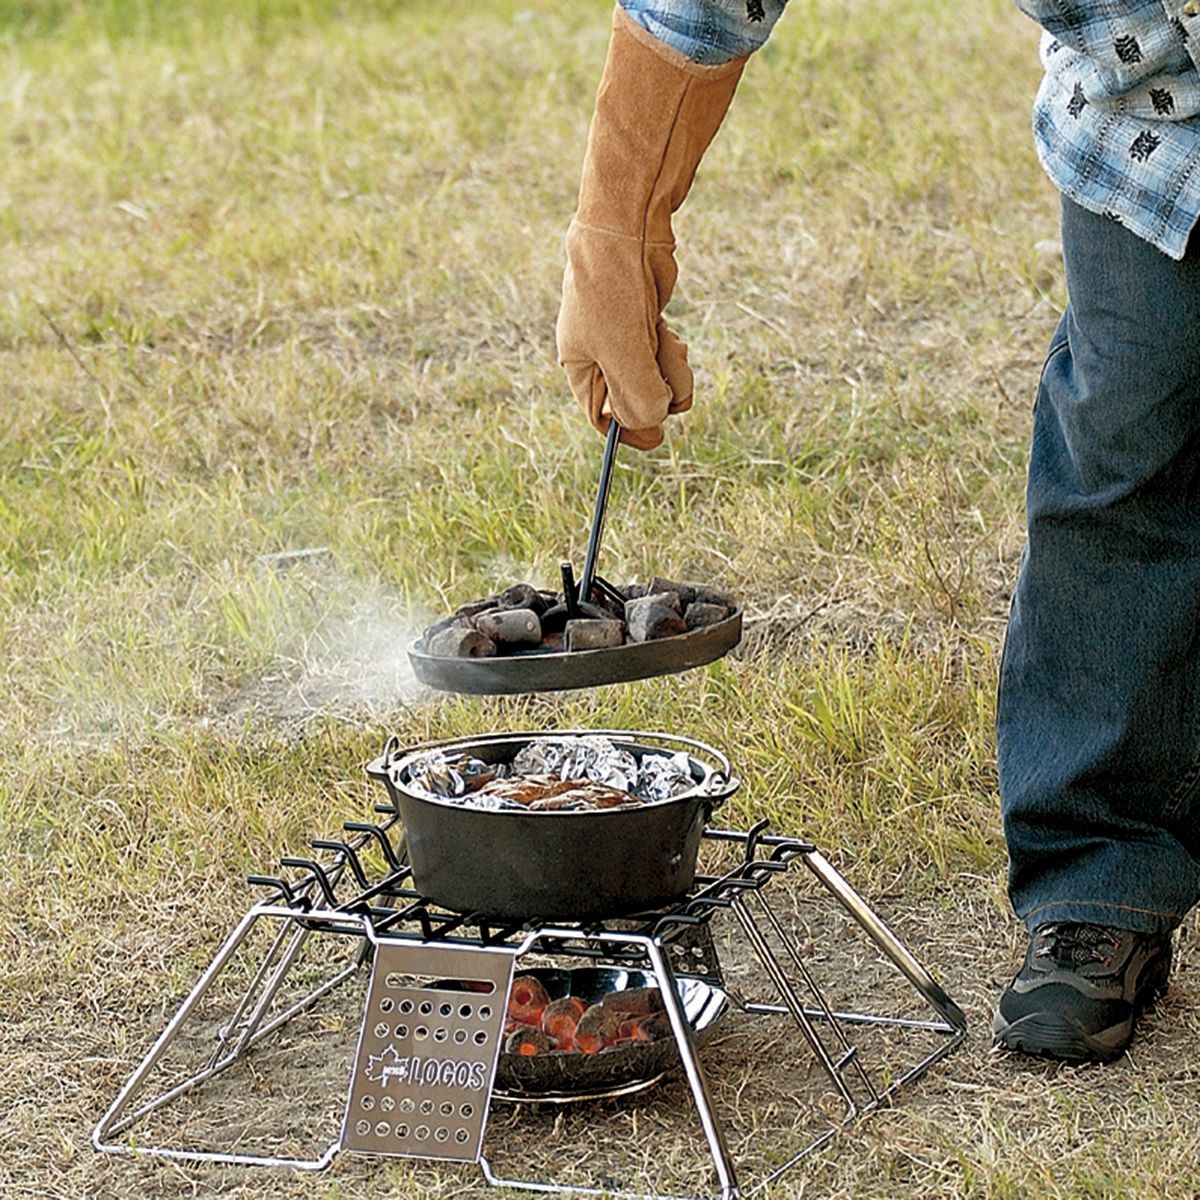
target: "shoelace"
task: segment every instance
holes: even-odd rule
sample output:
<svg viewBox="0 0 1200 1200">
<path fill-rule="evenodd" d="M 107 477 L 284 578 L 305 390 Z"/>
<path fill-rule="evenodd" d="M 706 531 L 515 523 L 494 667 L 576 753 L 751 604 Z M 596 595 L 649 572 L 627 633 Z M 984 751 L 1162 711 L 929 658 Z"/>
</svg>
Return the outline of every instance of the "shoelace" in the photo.
<svg viewBox="0 0 1200 1200">
<path fill-rule="evenodd" d="M 1091 924 L 1055 924 L 1046 926 L 1039 931 L 1041 943 L 1035 953 L 1035 957 L 1052 959 L 1056 964 L 1077 968 L 1092 963 L 1109 964 L 1120 945 L 1120 934 L 1115 930 Z"/>
</svg>

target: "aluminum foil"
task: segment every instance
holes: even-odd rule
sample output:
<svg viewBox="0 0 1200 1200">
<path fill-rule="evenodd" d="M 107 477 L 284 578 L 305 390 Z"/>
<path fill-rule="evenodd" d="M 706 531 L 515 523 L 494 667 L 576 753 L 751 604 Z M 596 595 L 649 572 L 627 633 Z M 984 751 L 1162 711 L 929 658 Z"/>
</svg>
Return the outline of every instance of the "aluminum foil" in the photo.
<svg viewBox="0 0 1200 1200">
<path fill-rule="evenodd" d="M 417 792 L 439 799 L 466 797 L 476 792 L 488 783 L 506 773 L 506 768 L 487 763 L 465 754 L 437 750 L 432 751 L 413 763 L 410 769 L 409 783 Z"/>
<path fill-rule="evenodd" d="M 646 801 L 655 801 L 668 799 L 694 787 L 696 782 L 692 774 L 690 757 L 681 751 L 669 756 L 649 754 L 643 756 L 635 785 L 631 790 L 640 798 Z"/>
<path fill-rule="evenodd" d="M 508 764 L 489 764 L 461 752 L 435 750 L 414 761 L 408 769 L 407 787 L 419 794 L 484 809 L 539 811 L 612 807 L 611 797 L 603 794 L 607 788 L 629 794 L 631 803 L 662 801 L 695 787 L 689 756 L 682 751 L 672 755 L 647 753 L 640 760 L 601 735 L 533 740 Z M 543 786 L 548 793 L 545 801 L 516 800 L 513 796 L 527 797 L 529 791 L 513 784 L 525 776 L 533 787 Z M 582 785 L 568 796 L 555 781 L 573 781 Z M 589 794 L 588 784 L 600 785 Z"/>
<path fill-rule="evenodd" d="M 639 776 L 638 762 L 632 753 L 618 748 L 607 738 L 597 735 L 530 742 L 512 761 L 514 774 L 547 774 L 562 779 L 588 780 L 630 792 L 636 792 Z"/>
</svg>

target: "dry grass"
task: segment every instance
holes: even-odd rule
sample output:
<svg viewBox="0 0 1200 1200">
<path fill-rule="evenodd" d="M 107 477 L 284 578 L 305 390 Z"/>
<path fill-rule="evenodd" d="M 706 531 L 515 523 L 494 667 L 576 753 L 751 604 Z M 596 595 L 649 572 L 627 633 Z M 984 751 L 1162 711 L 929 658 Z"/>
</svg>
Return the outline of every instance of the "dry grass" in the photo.
<svg viewBox="0 0 1200 1200">
<path fill-rule="evenodd" d="M 373 805 L 362 767 L 391 732 L 407 739 L 515 725 L 623 725 L 693 732 L 728 749 L 746 781 L 729 821 L 760 818 L 818 841 L 939 972 L 972 1019 L 973 1041 L 905 1100 L 793 1177 L 781 1195 L 1156 1196 L 1196 1192 L 1194 933 L 1187 933 L 1177 987 L 1129 1058 L 1110 1070 L 1065 1070 L 998 1060 L 985 1049 L 989 1011 L 1017 944 L 1003 898 L 991 733 L 995 665 L 1018 552 L 1026 417 L 1042 351 L 1062 299 L 1055 253 L 1055 202 L 1029 147 L 1028 102 L 1036 81 L 1035 32 L 1007 4 L 906 0 L 869 12 L 837 0 L 797 0 L 748 77 L 680 222 L 682 285 L 671 309 L 697 360 L 701 400 L 655 455 L 621 459 L 603 564 L 610 577 L 715 575 L 740 592 L 751 616 L 742 651 L 703 672 L 589 695 L 486 702 L 418 695 L 403 668 L 408 633 L 451 603 L 520 576 L 549 581 L 561 556 L 580 553 L 600 447 L 567 400 L 551 347 L 562 239 L 607 29 L 606 3 L 460 5 L 314 0 L 0 4 L 0 364 L 7 392 L 0 450 L 0 897 L 0 1194 L 9 1197 L 454 1195 L 483 1188 L 459 1173 L 342 1158 L 326 1176 L 173 1166 L 95 1156 L 89 1128 L 250 899 L 240 877 Z M 673 1171 L 697 1146 L 667 1127 L 660 1160 Z M 283 572 L 263 557 L 302 547 L 328 548 Z M 634 1110 L 653 1124 L 679 1095 L 669 1087 Z"/>
</svg>

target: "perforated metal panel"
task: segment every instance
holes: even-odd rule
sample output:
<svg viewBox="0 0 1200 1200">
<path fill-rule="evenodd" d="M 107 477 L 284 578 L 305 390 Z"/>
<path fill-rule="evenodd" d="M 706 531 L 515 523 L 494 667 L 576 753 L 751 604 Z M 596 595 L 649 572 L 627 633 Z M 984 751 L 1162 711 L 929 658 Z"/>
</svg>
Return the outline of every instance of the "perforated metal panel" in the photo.
<svg viewBox="0 0 1200 1200">
<path fill-rule="evenodd" d="M 342 1147 L 364 1153 L 478 1162 L 501 1043 L 504 1017 L 515 954 L 493 948 L 463 948 L 382 941 L 377 946 L 342 1133 Z"/>
</svg>

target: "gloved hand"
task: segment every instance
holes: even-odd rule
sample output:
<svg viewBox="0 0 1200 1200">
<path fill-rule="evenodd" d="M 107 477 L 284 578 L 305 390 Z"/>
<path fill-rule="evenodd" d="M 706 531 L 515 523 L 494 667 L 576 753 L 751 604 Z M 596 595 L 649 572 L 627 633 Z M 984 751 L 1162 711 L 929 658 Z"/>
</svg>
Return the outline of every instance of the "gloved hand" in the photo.
<svg viewBox="0 0 1200 1200">
<path fill-rule="evenodd" d="M 606 433 L 612 416 L 622 425 L 621 441 L 643 450 L 662 443 L 664 418 L 692 407 L 693 380 L 685 343 L 667 327 L 661 315 L 671 297 L 677 275 L 671 217 L 685 199 L 697 167 L 725 115 L 747 58 L 743 57 L 718 66 L 701 66 L 659 42 L 615 7 L 612 35 L 590 128 L 577 210 L 566 235 L 567 262 L 556 331 L 558 354 L 573 391 L 597 429 Z"/>
</svg>

